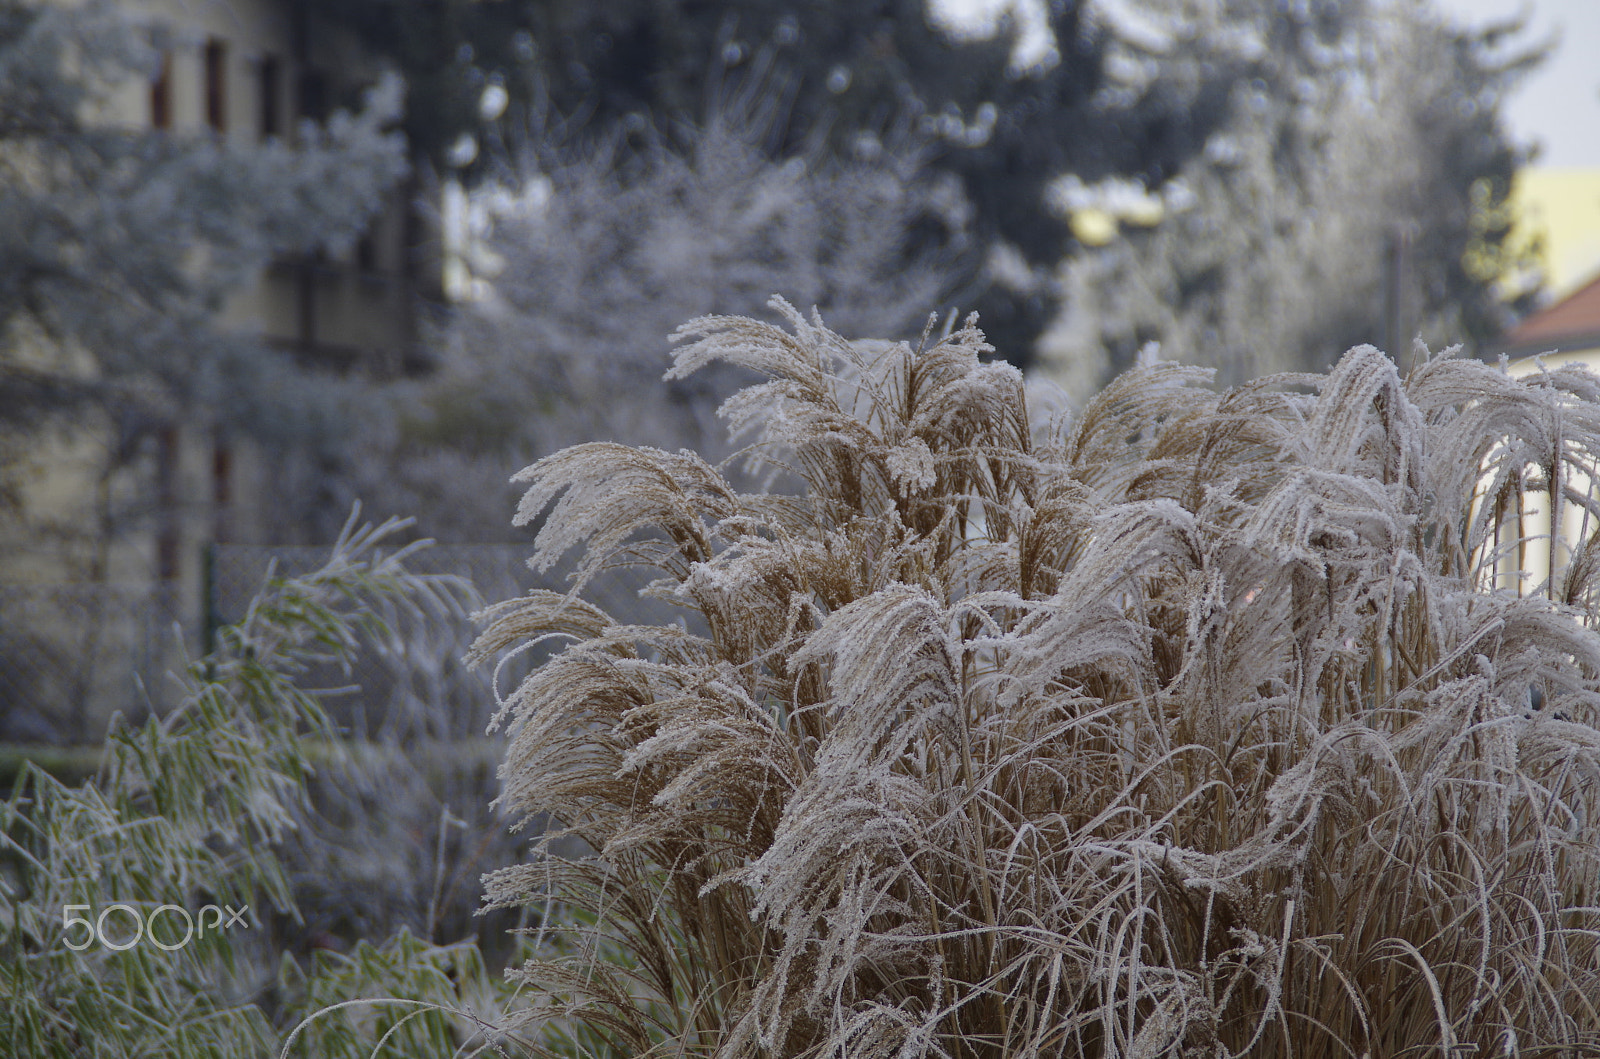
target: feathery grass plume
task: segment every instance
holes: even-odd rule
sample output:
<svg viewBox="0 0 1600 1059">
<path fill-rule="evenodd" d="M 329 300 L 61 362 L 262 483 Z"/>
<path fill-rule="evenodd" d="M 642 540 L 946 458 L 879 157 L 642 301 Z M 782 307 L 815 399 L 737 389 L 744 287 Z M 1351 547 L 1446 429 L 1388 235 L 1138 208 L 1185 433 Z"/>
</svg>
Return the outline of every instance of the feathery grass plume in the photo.
<svg viewBox="0 0 1600 1059">
<path fill-rule="evenodd" d="M 538 592 L 488 609 L 474 660 L 537 644 L 560 648 L 502 699 L 496 723 L 511 730 L 502 798 L 517 814 L 554 818 L 543 857 L 490 876 L 490 903 L 542 909 L 541 953 L 516 974 L 546 994 L 547 1043 L 599 1054 L 745 1056 L 1370 1056 L 1600 1053 L 1600 648 L 1593 588 L 1600 505 L 1587 487 L 1600 444 L 1600 380 L 1570 369 L 1518 380 L 1480 363 L 1437 355 L 1403 379 L 1378 350 L 1357 347 L 1327 376 L 1281 375 L 1217 394 L 1206 371 L 1147 361 L 1117 380 L 1074 418 L 1036 431 L 1015 369 L 991 362 L 974 323 L 918 343 L 852 343 L 776 300 L 789 330 L 735 317 L 703 317 L 680 328 L 676 375 L 722 359 L 766 376 L 728 401 L 723 412 L 795 493 L 739 493 L 693 454 L 581 445 L 527 467 L 520 523 L 544 516 L 531 561 L 544 567 L 579 548 L 573 593 Z M 1524 510 L 1552 498 L 1598 516 L 1570 562 L 1537 585 L 1507 579 Z M 621 624 L 579 597 L 589 579 L 613 564 L 655 567 L 655 591 L 683 605 L 687 621 L 661 627 Z"/>
</svg>

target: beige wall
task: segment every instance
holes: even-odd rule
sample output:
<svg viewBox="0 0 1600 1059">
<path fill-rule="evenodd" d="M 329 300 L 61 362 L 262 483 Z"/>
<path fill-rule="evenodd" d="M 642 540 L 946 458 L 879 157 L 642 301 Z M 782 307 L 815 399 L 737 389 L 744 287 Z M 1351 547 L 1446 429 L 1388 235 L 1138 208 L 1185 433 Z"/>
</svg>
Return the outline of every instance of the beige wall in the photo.
<svg viewBox="0 0 1600 1059">
<path fill-rule="evenodd" d="M 159 512 L 160 497 L 133 495 L 157 476 L 148 453 L 127 470 L 106 478 L 114 431 L 94 414 L 41 439 L 12 470 L 22 520 L 0 527 L 0 582 L 151 579 L 159 572 L 158 535 L 177 536 L 183 598 L 197 594 L 201 547 L 220 530 L 233 540 L 258 540 L 264 471 L 250 445 L 236 438 L 226 445 L 228 509 L 215 510 L 217 455 L 210 425 L 180 424 L 166 473 L 176 510 Z M 360 367 L 389 374 L 400 369 L 415 341 L 409 277 L 405 268 L 406 195 L 396 191 L 371 228 L 369 255 L 352 248 L 337 259 L 279 262 L 228 301 L 221 324 L 261 336 L 273 344 L 341 368 Z M 292 143 L 300 117 L 298 86 L 303 69 L 288 5 L 280 0 L 122 0 L 126 11 L 163 22 L 172 29 L 168 73 L 171 136 L 214 136 L 206 117 L 206 42 L 223 44 L 225 136 L 230 145 L 248 146 L 262 141 L 262 63 L 275 59 L 278 126 L 282 137 Z M 360 85 L 376 78 L 380 70 L 363 61 L 355 42 L 314 24 L 302 39 L 307 61 L 324 71 L 331 105 L 341 79 Z M 34 336 L 5 335 L 5 355 L 34 367 L 81 377 L 95 374 L 94 358 Z M 151 84 L 139 77 L 117 88 L 85 117 L 94 122 L 148 130 L 152 123 Z M 107 499 L 128 501 L 147 512 L 150 531 L 102 541 Z"/>
<path fill-rule="evenodd" d="M 129 12 L 166 23 L 176 31 L 170 58 L 171 129 L 176 133 L 199 133 L 207 128 L 205 108 L 206 80 L 203 48 L 211 38 L 224 43 L 226 76 L 224 83 L 226 135 L 231 142 L 249 143 L 259 140 L 261 66 L 265 56 L 276 56 L 281 65 L 278 92 L 279 111 L 286 130 L 292 127 L 293 84 L 292 43 L 287 5 L 265 0 L 123 0 Z M 100 116 L 101 120 L 136 127 L 149 127 L 151 116 L 151 95 L 148 84 L 132 83 L 116 94 Z"/>
</svg>

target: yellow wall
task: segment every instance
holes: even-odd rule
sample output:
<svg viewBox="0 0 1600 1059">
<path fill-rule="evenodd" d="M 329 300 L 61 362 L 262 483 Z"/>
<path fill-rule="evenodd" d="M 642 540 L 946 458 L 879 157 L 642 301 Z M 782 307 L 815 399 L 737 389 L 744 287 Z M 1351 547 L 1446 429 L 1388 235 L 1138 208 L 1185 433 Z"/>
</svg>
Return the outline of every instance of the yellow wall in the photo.
<svg viewBox="0 0 1600 1059">
<path fill-rule="evenodd" d="M 1600 169 L 1527 167 L 1518 173 L 1513 190 L 1513 198 L 1519 219 L 1514 240 L 1523 241 L 1537 235 L 1545 242 L 1543 258 L 1546 291 L 1552 301 L 1559 299 L 1600 273 Z"/>
</svg>

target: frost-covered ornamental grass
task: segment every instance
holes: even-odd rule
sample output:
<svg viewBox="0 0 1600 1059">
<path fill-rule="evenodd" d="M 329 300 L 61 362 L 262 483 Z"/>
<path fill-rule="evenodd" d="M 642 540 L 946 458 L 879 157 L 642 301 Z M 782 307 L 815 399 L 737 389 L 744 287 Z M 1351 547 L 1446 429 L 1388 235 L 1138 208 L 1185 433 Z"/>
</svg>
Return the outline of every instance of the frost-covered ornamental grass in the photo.
<svg viewBox="0 0 1600 1059">
<path fill-rule="evenodd" d="M 543 519 L 534 558 L 542 568 L 579 549 L 573 593 L 538 593 L 491 608 L 478 656 L 548 638 L 564 646 L 505 698 L 501 720 L 513 731 L 503 798 L 521 814 L 551 813 L 597 853 L 510 867 L 490 879 L 494 902 L 548 907 L 569 924 L 520 975 L 550 995 L 551 1036 L 628 1055 L 821 1056 L 1230 1056 L 1575 1055 L 1600 1053 L 1600 698 L 1595 537 L 1546 585 L 1492 591 L 1495 567 L 1516 552 L 1514 510 L 1551 488 L 1600 516 L 1596 498 L 1570 489 L 1600 450 L 1600 379 L 1569 368 L 1519 380 L 1478 362 L 1437 356 L 1405 378 L 1376 349 L 1353 349 L 1328 376 L 1275 376 L 1219 395 L 1203 370 L 1150 362 L 1121 377 L 1074 418 L 1032 423 L 1018 372 L 980 359 L 983 337 L 970 325 L 935 342 L 854 344 L 777 302 L 790 331 L 739 318 L 705 317 L 684 327 L 674 377 L 721 359 L 765 374 L 724 408 L 789 492 L 739 493 L 697 455 L 588 443 L 528 467 L 518 522 Z M 613 562 L 651 563 L 690 620 L 660 627 L 618 624 L 582 598 L 586 581 Z"/>
</svg>

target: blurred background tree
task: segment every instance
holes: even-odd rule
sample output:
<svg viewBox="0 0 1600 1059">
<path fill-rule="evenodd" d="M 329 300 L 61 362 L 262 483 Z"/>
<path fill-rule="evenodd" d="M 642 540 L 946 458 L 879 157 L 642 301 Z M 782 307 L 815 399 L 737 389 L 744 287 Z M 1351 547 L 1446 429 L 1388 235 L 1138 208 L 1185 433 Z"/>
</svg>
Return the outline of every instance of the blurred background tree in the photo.
<svg viewBox="0 0 1600 1059">
<path fill-rule="evenodd" d="M 762 149 L 774 122 L 766 85 L 732 90 L 702 127 L 642 128 L 576 147 L 538 139 L 469 193 L 451 184 L 443 194 L 451 228 L 469 230 L 471 243 L 446 259 L 446 282 L 459 301 L 435 333 L 438 368 L 429 377 L 396 384 L 390 431 L 370 434 L 371 450 L 351 466 L 363 477 L 350 489 L 396 510 L 423 511 L 428 533 L 471 542 L 505 526 L 513 498 L 505 470 L 577 441 L 598 438 L 727 456 L 730 450 L 714 411 L 736 386 L 738 373 L 724 370 L 662 388 L 661 377 L 670 361 L 669 333 L 698 315 L 764 313 L 772 291 L 783 291 L 858 335 L 901 334 L 920 329 L 930 309 L 945 303 L 976 271 L 971 208 L 955 176 L 928 171 L 915 145 L 884 146 L 866 158 L 842 158 L 815 144 L 774 159 Z"/>
<path fill-rule="evenodd" d="M 1507 138 L 1498 113 L 1505 93 L 1539 56 L 1515 45 L 1515 23 L 1469 32 L 1451 27 L 1424 3 L 1368 1 L 1337 4 L 1234 2 L 1198 13 L 1170 0 L 1151 0 L 1146 10 L 1164 13 L 1141 33 L 1123 33 L 1113 57 L 1130 93 L 1160 91 L 1161 82 L 1197 83 L 1216 62 L 1244 62 L 1227 99 L 1227 118 L 1169 180 L 1160 186 L 1125 180 L 1092 184 L 1068 175 L 1052 188 L 1051 205 L 1089 246 L 1064 260 L 1058 272 L 1060 311 L 1041 347 L 1048 370 L 1084 397 L 1129 365 L 1144 342 L 1159 341 L 1164 356 L 1220 367 L 1222 383 L 1234 384 L 1273 370 L 1322 370 L 1357 343 L 1377 344 L 1406 366 L 1418 335 L 1436 349 L 1459 342 L 1478 348 L 1531 306 L 1535 290 L 1502 288 L 1501 279 L 1526 267 L 1509 246 L 1511 179 L 1526 154 Z"/>
<path fill-rule="evenodd" d="M 883 0 L 849 5 L 758 0 L 735 7 L 700 3 L 472 2 L 468 0 L 333 0 L 324 7 L 398 62 L 416 91 L 406 128 L 416 154 L 446 168 L 467 136 L 486 148 L 463 170 L 468 182 L 492 170 L 493 148 L 517 138 L 528 123 L 568 139 L 606 139 L 616 128 L 705 122 L 716 99 L 733 91 L 766 85 L 778 115 L 759 141 L 769 158 L 783 158 L 821 140 L 836 157 L 858 160 L 907 137 L 921 138 L 932 170 L 957 176 L 973 206 L 972 235 L 984 248 L 1008 247 L 1033 267 L 1052 268 L 1071 244 L 1068 227 L 1042 209 L 1044 190 L 1053 177 L 1068 170 L 1098 177 L 1136 171 L 1157 182 L 1201 146 L 1218 109 L 1195 103 L 1225 99 L 1228 71 L 1220 70 L 1186 100 L 1155 93 L 1108 106 L 1098 98 L 1110 36 L 1088 5 L 1057 3 L 1040 23 L 1006 22 L 989 37 L 963 36 L 931 17 L 926 0 Z M 986 271 L 969 276 L 957 294 L 963 307 L 980 310 L 991 338 L 1009 356 L 1024 360 L 1053 310 L 1048 292 L 1039 286 L 994 284 Z M 480 103 L 492 85 L 507 93 L 504 117 L 485 118 Z"/>
<path fill-rule="evenodd" d="M 418 91 L 406 122 L 414 153 L 475 182 L 529 125 L 565 138 L 606 139 L 618 128 L 704 121 L 712 101 L 732 87 L 770 84 L 779 117 L 759 142 L 774 160 L 820 141 L 838 158 L 860 158 L 903 136 L 920 136 L 929 173 L 955 175 L 972 207 L 973 268 L 950 292 L 963 308 L 976 308 L 1001 355 L 1026 366 L 1047 348 L 1050 369 L 1083 393 L 1108 377 L 1144 340 L 1164 339 L 1170 354 L 1223 364 L 1230 380 L 1259 367 L 1319 367 L 1356 340 L 1384 343 L 1397 315 L 1439 340 L 1485 341 L 1511 319 L 1495 288 L 1508 223 L 1501 218 L 1519 156 L 1497 119 L 1500 99 L 1533 57 L 1512 47 L 1516 26 L 1456 29 L 1423 0 L 1234 0 L 1201 6 L 1182 0 L 1063 0 L 1015 5 L 985 33 L 962 27 L 949 0 L 880 0 L 858 5 L 766 0 L 737 5 L 626 2 L 602 5 L 524 0 L 332 0 L 320 5 L 397 61 Z M 1095 223 L 1071 224 L 1075 208 L 1062 208 L 1062 179 L 1134 192 L 1126 239 L 1103 240 Z M 1397 305 L 1385 283 L 1396 244 L 1409 271 Z M 1310 305 L 1287 334 L 1273 329 L 1292 303 Z M 1159 197 L 1167 223 L 1156 225 L 1147 196 Z"/>
<path fill-rule="evenodd" d="M 359 116 L 338 115 L 324 128 L 303 127 L 293 148 L 279 140 L 246 147 L 214 135 L 175 135 L 118 121 L 110 108 L 113 92 L 133 78 L 153 78 L 173 31 L 134 17 L 110 0 L 67 6 L 0 0 L 0 256 L 0 448 L 5 455 L 0 504 L 9 521 L 21 520 L 26 545 L 62 552 L 78 578 L 103 579 L 109 543 L 176 503 L 171 489 L 150 479 L 175 474 L 174 431 L 223 424 L 279 450 L 291 444 L 330 449 L 344 430 L 353 389 L 332 384 L 256 338 L 216 326 L 226 298 L 278 256 L 350 244 L 407 165 L 403 139 L 386 128 L 401 114 L 402 90 L 397 78 L 369 95 Z M 86 525 L 76 509 L 58 524 L 41 525 L 39 512 L 22 511 L 26 455 L 49 451 L 49 437 L 93 440 L 100 481 L 95 513 Z"/>
</svg>

